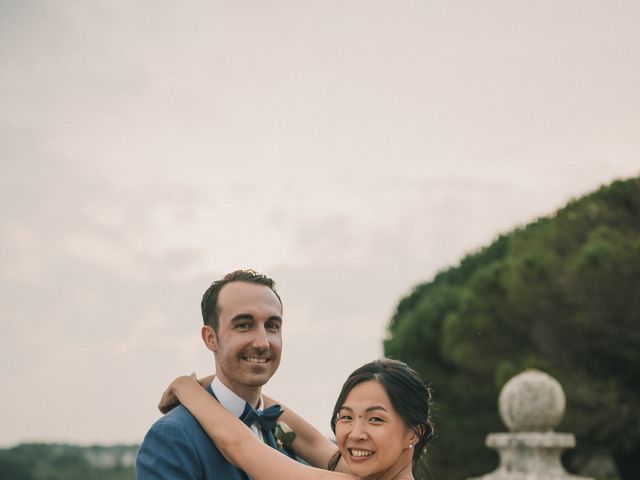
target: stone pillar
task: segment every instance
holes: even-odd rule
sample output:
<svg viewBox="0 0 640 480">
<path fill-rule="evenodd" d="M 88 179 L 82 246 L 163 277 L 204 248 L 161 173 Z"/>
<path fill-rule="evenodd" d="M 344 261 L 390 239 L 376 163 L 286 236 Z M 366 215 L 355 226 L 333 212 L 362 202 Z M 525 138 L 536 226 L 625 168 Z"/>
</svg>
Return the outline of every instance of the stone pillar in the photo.
<svg viewBox="0 0 640 480">
<path fill-rule="evenodd" d="M 497 450 L 500 458 L 500 463 L 497 469 L 483 476 L 471 480 L 592 480 L 585 477 L 572 475 L 565 471 L 560 460 L 560 455 L 565 449 L 575 447 L 575 436 L 570 433 L 558 433 L 554 432 L 564 413 L 565 407 L 565 397 L 562 387 L 556 379 L 545 373 L 534 369 L 530 369 L 511 378 L 505 385 L 500 393 L 498 405 L 501 418 L 509 430 L 509 433 L 493 433 L 488 435 L 485 442 L 487 447 Z"/>
</svg>

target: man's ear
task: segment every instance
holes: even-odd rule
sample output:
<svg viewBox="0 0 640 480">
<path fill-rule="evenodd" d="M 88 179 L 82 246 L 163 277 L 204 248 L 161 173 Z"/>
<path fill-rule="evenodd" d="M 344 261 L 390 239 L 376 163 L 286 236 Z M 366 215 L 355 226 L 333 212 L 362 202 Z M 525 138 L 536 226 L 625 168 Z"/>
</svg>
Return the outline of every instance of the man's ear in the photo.
<svg viewBox="0 0 640 480">
<path fill-rule="evenodd" d="M 215 332 L 213 328 L 208 325 L 204 325 L 201 330 L 201 336 L 206 347 L 213 352 L 217 354 L 217 337 Z"/>
</svg>

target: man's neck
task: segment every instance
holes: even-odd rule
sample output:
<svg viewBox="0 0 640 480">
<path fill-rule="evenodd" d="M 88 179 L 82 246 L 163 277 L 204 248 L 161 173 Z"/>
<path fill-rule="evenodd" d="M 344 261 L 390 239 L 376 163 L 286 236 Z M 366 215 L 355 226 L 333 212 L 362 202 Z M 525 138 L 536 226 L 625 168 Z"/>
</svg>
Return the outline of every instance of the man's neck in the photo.
<svg viewBox="0 0 640 480">
<path fill-rule="evenodd" d="M 248 387 L 243 385 L 239 385 L 233 382 L 228 381 L 226 377 L 222 375 L 215 375 L 221 383 L 231 391 L 237 395 L 250 405 L 255 408 L 259 405 L 260 401 L 261 387 Z"/>
</svg>

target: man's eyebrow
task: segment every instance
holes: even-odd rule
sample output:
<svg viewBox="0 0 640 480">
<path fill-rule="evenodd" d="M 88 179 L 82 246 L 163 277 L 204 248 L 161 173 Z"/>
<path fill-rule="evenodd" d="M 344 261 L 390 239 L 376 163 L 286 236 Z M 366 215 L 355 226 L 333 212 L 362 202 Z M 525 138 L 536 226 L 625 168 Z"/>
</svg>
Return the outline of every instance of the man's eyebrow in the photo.
<svg viewBox="0 0 640 480">
<path fill-rule="evenodd" d="M 254 320 L 254 316 L 252 314 L 248 313 L 241 313 L 231 318 L 231 322 L 235 322 L 245 320 Z M 277 315 L 273 315 L 268 318 L 268 321 L 272 321 L 276 320 L 277 321 L 282 322 L 282 318 L 281 317 Z"/>
</svg>

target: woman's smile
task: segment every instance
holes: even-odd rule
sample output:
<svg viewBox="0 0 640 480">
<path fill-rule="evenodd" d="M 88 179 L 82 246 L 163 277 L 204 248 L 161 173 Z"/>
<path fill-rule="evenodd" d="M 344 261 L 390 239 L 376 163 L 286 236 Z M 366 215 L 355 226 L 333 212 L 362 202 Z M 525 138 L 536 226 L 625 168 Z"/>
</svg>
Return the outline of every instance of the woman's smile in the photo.
<svg viewBox="0 0 640 480">
<path fill-rule="evenodd" d="M 356 449 L 348 449 L 349 453 L 354 457 L 368 457 L 373 456 L 374 452 L 370 450 Z"/>
</svg>

